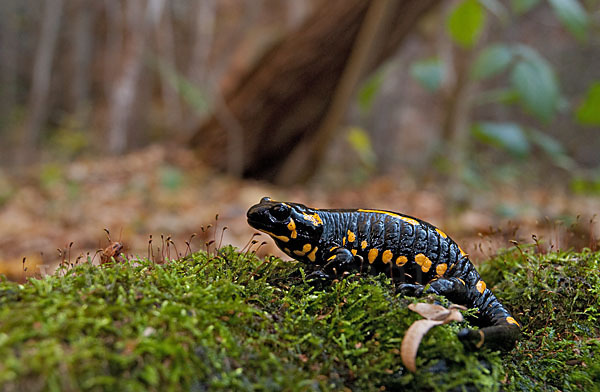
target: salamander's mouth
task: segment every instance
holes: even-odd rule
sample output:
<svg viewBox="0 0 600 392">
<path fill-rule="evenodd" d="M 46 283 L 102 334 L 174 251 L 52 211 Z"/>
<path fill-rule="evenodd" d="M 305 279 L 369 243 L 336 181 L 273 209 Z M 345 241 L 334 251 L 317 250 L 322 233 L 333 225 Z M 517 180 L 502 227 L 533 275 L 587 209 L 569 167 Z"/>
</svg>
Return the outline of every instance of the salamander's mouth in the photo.
<svg viewBox="0 0 600 392">
<path fill-rule="evenodd" d="M 253 214 L 249 214 L 247 217 L 247 221 L 248 223 L 251 227 L 260 231 L 268 231 L 272 230 L 274 226 L 273 226 L 271 222 L 260 219 L 261 217 Z"/>
<path fill-rule="evenodd" d="M 252 217 L 248 217 L 247 220 L 248 224 L 252 227 L 258 230 L 263 230 L 268 228 L 266 224 L 265 226 L 265 223 L 261 221 L 253 219 Z"/>
<path fill-rule="evenodd" d="M 286 224 L 284 222 L 290 217 L 291 211 L 291 207 L 284 203 L 276 203 L 272 202 L 267 198 L 263 198 L 260 203 L 250 207 L 247 213 L 247 221 L 250 226 L 260 231 L 271 232 L 275 231 L 280 227 Z"/>
</svg>

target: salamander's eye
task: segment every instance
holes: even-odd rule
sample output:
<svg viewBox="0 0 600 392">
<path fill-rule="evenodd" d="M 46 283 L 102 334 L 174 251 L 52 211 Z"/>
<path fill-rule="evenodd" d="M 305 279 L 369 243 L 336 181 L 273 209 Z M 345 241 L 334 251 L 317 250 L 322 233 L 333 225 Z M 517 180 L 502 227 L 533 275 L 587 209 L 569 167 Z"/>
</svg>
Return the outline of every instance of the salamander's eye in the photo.
<svg viewBox="0 0 600 392">
<path fill-rule="evenodd" d="M 290 209 L 287 205 L 279 204 L 274 206 L 270 209 L 271 216 L 272 215 L 275 219 L 279 220 L 283 220 L 287 219 L 290 215 Z"/>
</svg>

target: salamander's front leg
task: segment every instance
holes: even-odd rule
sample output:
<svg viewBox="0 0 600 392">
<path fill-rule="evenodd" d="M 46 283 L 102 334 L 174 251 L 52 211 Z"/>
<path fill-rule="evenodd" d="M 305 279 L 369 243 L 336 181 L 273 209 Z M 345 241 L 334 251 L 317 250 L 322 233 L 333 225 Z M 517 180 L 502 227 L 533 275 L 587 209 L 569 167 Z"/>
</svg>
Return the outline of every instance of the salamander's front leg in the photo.
<svg viewBox="0 0 600 392">
<path fill-rule="evenodd" d="M 323 269 L 327 273 L 333 275 L 338 278 L 342 276 L 345 272 L 350 272 L 358 270 L 359 264 L 356 259 L 354 255 L 346 248 L 334 248 L 329 254 Z"/>
<path fill-rule="evenodd" d="M 312 273 L 307 276 L 308 280 L 329 281 L 342 277 L 344 273 L 357 270 L 359 265 L 354 256 L 348 249 L 342 248 L 335 248 L 326 255 L 323 268 Z"/>
</svg>

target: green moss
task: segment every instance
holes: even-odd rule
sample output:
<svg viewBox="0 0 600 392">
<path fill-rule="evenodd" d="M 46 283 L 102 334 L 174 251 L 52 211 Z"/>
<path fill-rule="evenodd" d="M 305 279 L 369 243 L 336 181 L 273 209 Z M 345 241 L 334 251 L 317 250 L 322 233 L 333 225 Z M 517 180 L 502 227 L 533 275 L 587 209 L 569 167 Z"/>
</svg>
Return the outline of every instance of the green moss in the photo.
<svg viewBox="0 0 600 392">
<path fill-rule="evenodd" d="M 0 280 L 0 390 L 307 390 L 381 390 L 466 390 L 549 391 L 600 390 L 600 273 L 600 254 L 588 251 L 544 254 L 509 252 L 487 262 L 480 269 L 485 280 L 523 325 L 523 337 L 513 352 L 502 354 L 485 351 L 467 354 L 455 336 L 461 324 L 436 327 L 424 339 L 417 362 L 419 371 L 414 375 L 403 369 L 398 351 L 405 331 L 418 316 L 406 308 L 414 299 L 395 295 L 393 286 L 383 277 L 352 277 L 319 291 L 304 283 L 299 265 L 274 258 L 262 260 L 227 247 L 218 256 L 201 253 L 162 265 L 141 260 L 99 268 L 86 263 L 41 279 L 31 279 L 24 285 Z"/>
<path fill-rule="evenodd" d="M 496 286 L 492 289 L 514 313 L 523 326 L 523 337 L 511 354 L 502 358 L 508 375 L 507 391 L 600 391 L 600 279 L 600 253 L 586 250 L 580 253 L 572 252 L 558 252 L 538 255 L 531 249 L 523 253 L 517 251 L 504 254 L 491 260 L 481 268 L 482 277 L 489 283 Z"/>
<path fill-rule="evenodd" d="M 455 334 L 461 325 L 448 325 L 434 328 L 425 338 L 419 351 L 417 374 L 407 373 L 400 361 L 399 348 L 405 330 L 419 316 L 407 309 L 407 304 L 416 299 L 397 296 L 393 287 L 384 277 L 347 279 L 321 291 L 314 289 L 302 281 L 303 272 L 298 265 L 273 258 L 262 260 L 227 247 L 217 256 L 199 253 L 185 259 L 161 265 L 142 260 L 101 267 L 86 264 L 40 279 L 31 279 L 24 285 L 0 281 L 0 390 L 213 390 L 382 390 L 462 390 L 467 387 L 495 391 L 504 375 L 499 354 L 490 352 L 465 353 Z"/>
</svg>

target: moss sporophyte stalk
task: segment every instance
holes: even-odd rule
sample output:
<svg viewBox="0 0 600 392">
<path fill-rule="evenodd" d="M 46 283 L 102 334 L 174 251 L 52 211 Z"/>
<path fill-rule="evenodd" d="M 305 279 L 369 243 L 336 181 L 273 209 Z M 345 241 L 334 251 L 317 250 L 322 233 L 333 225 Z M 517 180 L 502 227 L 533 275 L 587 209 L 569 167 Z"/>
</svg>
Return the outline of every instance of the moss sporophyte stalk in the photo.
<svg viewBox="0 0 600 392">
<path fill-rule="evenodd" d="M 305 267 L 295 262 L 286 262 L 276 258 L 257 259 L 252 252 L 240 253 L 228 246 L 210 254 L 202 252 L 160 265 L 146 260 L 129 260 L 100 267 L 84 263 L 40 279 L 30 278 L 26 284 L 0 281 L 0 390 L 313 390 L 413 390 L 457 391 L 461 390 L 554 391 L 597 390 L 600 380 L 600 345 L 597 328 L 600 279 L 597 272 L 600 254 L 588 251 L 543 254 L 508 252 L 488 261 L 481 267 L 482 277 L 522 322 L 524 334 L 513 351 L 503 354 L 486 349 L 467 353 L 455 333 L 468 324 L 450 324 L 433 328 L 424 338 L 417 356 L 417 373 L 410 373 L 403 367 L 398 350 L 407 328 L 421 317 L 408 309 L 408 305 L 424 300 L 398 295 L 393 284 L 383 275 L 371 277 L 351 275 L 319 290 L 305 282 Z M 443 297 L 426 297 L 427 301 L 450 305 Z"/>
</svg>

